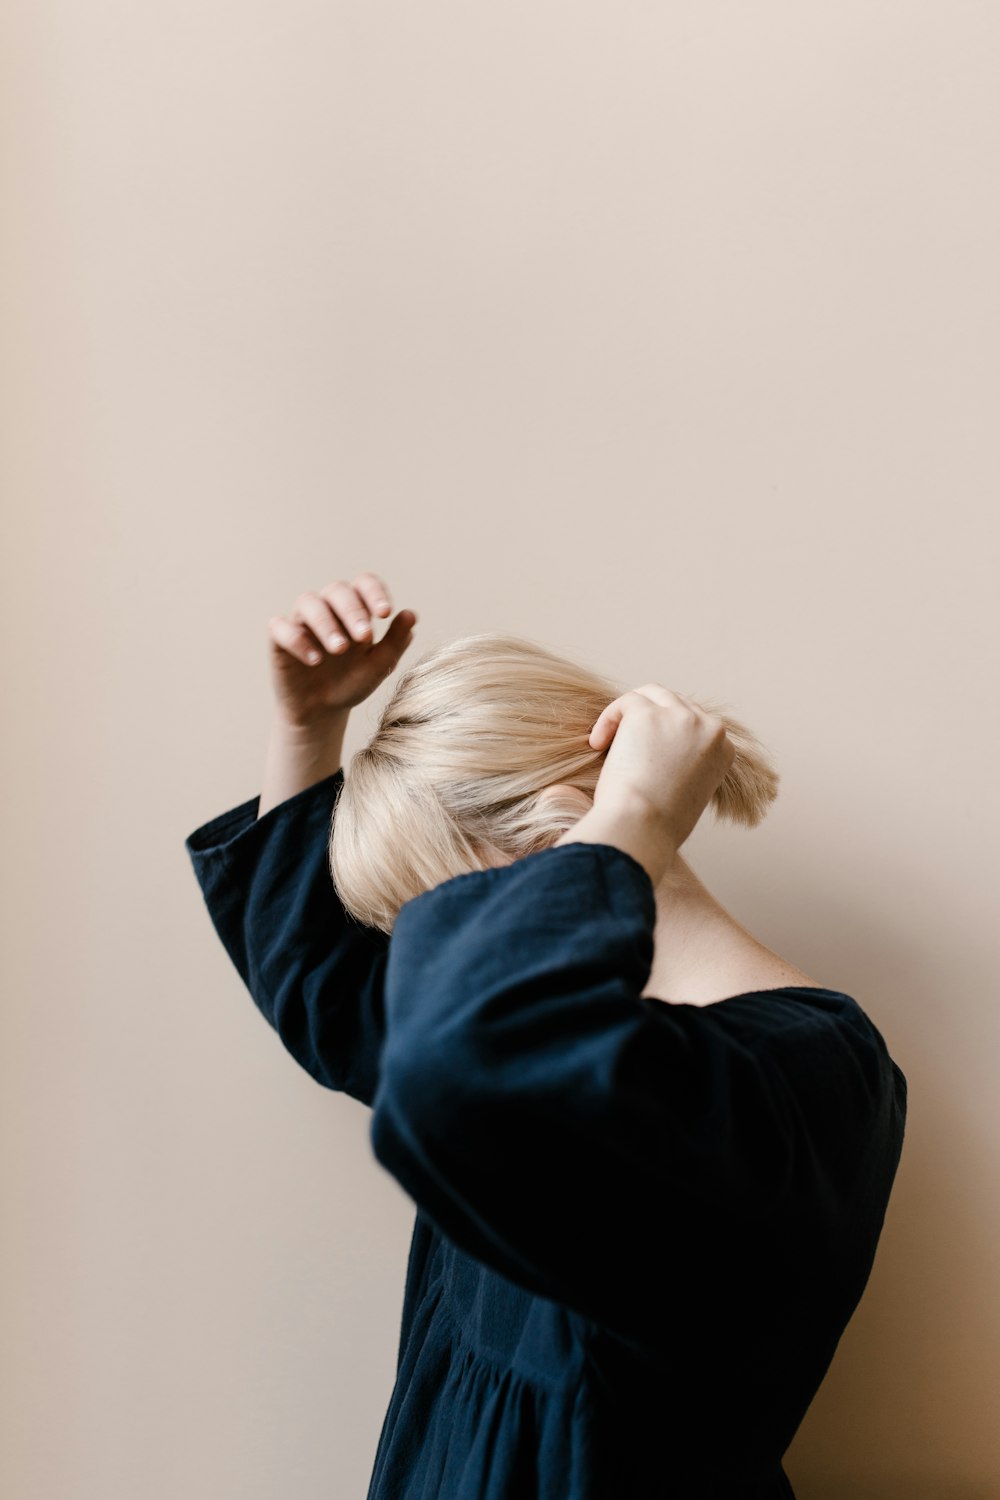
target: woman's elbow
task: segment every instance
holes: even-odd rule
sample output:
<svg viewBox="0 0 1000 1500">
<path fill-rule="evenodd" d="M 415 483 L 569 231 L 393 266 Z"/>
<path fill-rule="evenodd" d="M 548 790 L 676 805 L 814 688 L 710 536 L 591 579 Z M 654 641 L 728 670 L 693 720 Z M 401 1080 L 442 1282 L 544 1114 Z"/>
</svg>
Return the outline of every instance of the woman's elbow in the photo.
<svg viewBox="0 0 1000 1500">
<path fill-rule="evenodd" d="M 374 1099 L 370 1130 L 371 1147 L 377 1159 L 392 1172 L 402 1151 L 418 1153 L 423 1160 L 432 1161 L 440 1152 L 457 1147 L 472 1133 L 479 1110 L 468 1066 L 455 1049 L 423 1048 L 394 1049 L 387 1046 L 383 1051 L 378 1088 Z"/>
</svg>

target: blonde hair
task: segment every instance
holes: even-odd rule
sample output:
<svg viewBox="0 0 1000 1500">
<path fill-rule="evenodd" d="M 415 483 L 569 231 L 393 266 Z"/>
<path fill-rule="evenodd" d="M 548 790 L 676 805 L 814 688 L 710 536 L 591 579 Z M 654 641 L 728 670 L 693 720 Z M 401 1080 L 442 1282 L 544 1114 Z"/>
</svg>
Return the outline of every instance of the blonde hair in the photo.
<svg viewBox="0 0 1000 1500">
<path fill-rule="evenodd" d="M 400 676 L 368 744 L 353 755 L 336 801 L 329 842 L 329 864 L 337 896 L 350 915 L 363 924 L 390 934 L 399 909 L 410 899 L 452 877 L 511 861 L 549 846 L 580 819 L 580 808 L 538 794 L 552 783 L 569 784 L 592 797 L 607 752 L 589 746 L 590 729 L 608 703 L 629 689 L 532 640 L 494 631 L 465 636 L 428 652 Z M 777 794 L 778 777 L 753 734 L 719 707 L 688 695 L 700 707 L 722 719 L 738 754 L 711 800 L 716 816 L 747 827 L 757 826 Z"/>
</svg>

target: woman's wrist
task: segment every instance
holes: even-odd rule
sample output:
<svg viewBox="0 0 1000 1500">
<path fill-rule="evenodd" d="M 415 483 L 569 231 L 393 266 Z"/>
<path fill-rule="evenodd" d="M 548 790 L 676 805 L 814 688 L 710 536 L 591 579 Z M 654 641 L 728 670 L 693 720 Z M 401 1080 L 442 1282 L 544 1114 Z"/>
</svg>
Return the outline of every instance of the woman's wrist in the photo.
<svg viewBox="0 0 1000 1500">
<path fill-rule="evenodd" d="M 335 710 L 321 719 L 306 723 L 291 722 L 276 710 L 271 726 L 257 818 L 281 802 L 330 775 L 342 767 L 343 745 L 350 710 Z"/>
<path fill-rule="evenodd" d="M 652 811 L 637 807 L 611 810 L 596 806 L 584 814 L 577 823 L 555 842 L 559 845 L 575 842 L 605 843 L 620 848 L 633 857 L 647 872 L 654 887 L 658 885 L 666 873 L 674 868 L 679 857 L 667 829 Z"/>
</svg>

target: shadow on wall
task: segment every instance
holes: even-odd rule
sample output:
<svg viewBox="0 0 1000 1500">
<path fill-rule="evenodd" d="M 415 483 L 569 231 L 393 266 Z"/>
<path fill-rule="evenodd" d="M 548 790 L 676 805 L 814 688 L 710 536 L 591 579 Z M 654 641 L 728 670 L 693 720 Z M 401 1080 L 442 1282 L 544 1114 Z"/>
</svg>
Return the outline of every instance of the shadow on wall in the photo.
<svg viewBox="0 0 1000 1500">
<path fill-rule="evenodd" d="M 902 1475 L 874 1480 L 860 1480 L 846 1475 L 822 1480 L 797 1480 L 789 1468 L 788 1471 L 798 1500 L 998 1500 L 1000 1489 L 965 1480 L 929 1479 L 924 1475 Z"/>
<path fill-rule="evenodd" d="M 849 931 L 852 970 L 865 976 L 864 987 L 851 992 L 886 1031 L 890 1049 L 909 1079 L 909 1104 L 903 1154 L 869 1285 L 835 1353 L 831 1367 L 783 1462 L 798 1500 L 1000 1500 L 997 1394 L 1000 1377 L 1000 1300 L 995 1295 L 996 1247 L 1000 1240 L 1000 1159 L 990 1133 L 982 1086 L 990 1071 L 970 1080 L 967 1060 L 978 1031 L 987 1036 L 981 1013 L 956 991 L 956 973 L 990 975 L 995 961 L 986 941 L 970 943 L 967 932 L 895 930 L 883 920 L 870 927 L 865 909 L 831 889 L 820 903 L 836 944 Z M 825 935 L 818 932 L 806 966 L 834 986 L 843 980 L 834 945 L 824 952 Z M 810 933 L 810 914 L 791 889 L 781 891 L 791 929 Z"/>
</svg>

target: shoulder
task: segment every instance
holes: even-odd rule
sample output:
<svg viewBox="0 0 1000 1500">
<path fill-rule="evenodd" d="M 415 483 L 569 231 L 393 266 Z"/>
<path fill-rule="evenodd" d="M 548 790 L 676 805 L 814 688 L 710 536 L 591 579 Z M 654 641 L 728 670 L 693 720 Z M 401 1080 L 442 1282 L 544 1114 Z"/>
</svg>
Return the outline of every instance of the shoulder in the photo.
<svg viewBox="0 0 1000 1500">
<path fill-rule="evenodd" d="M 881 1107 L 887 1092 L 897 1091 L 905 1079 L 890 1054 L 883 1033 L 855 997 L 845 992 L 818 985 L 788 984 L 746 992 L 704 1005 L 663 1006 L 668 1013 L 690 1012 L 685 1024 L 702 1028 L 755 1055 L 781 1092 L 793 1100 L 805 1116 L 845 1114 L 844 1129 L 849 1119 L 861 1123 Z"/>
</svg>

